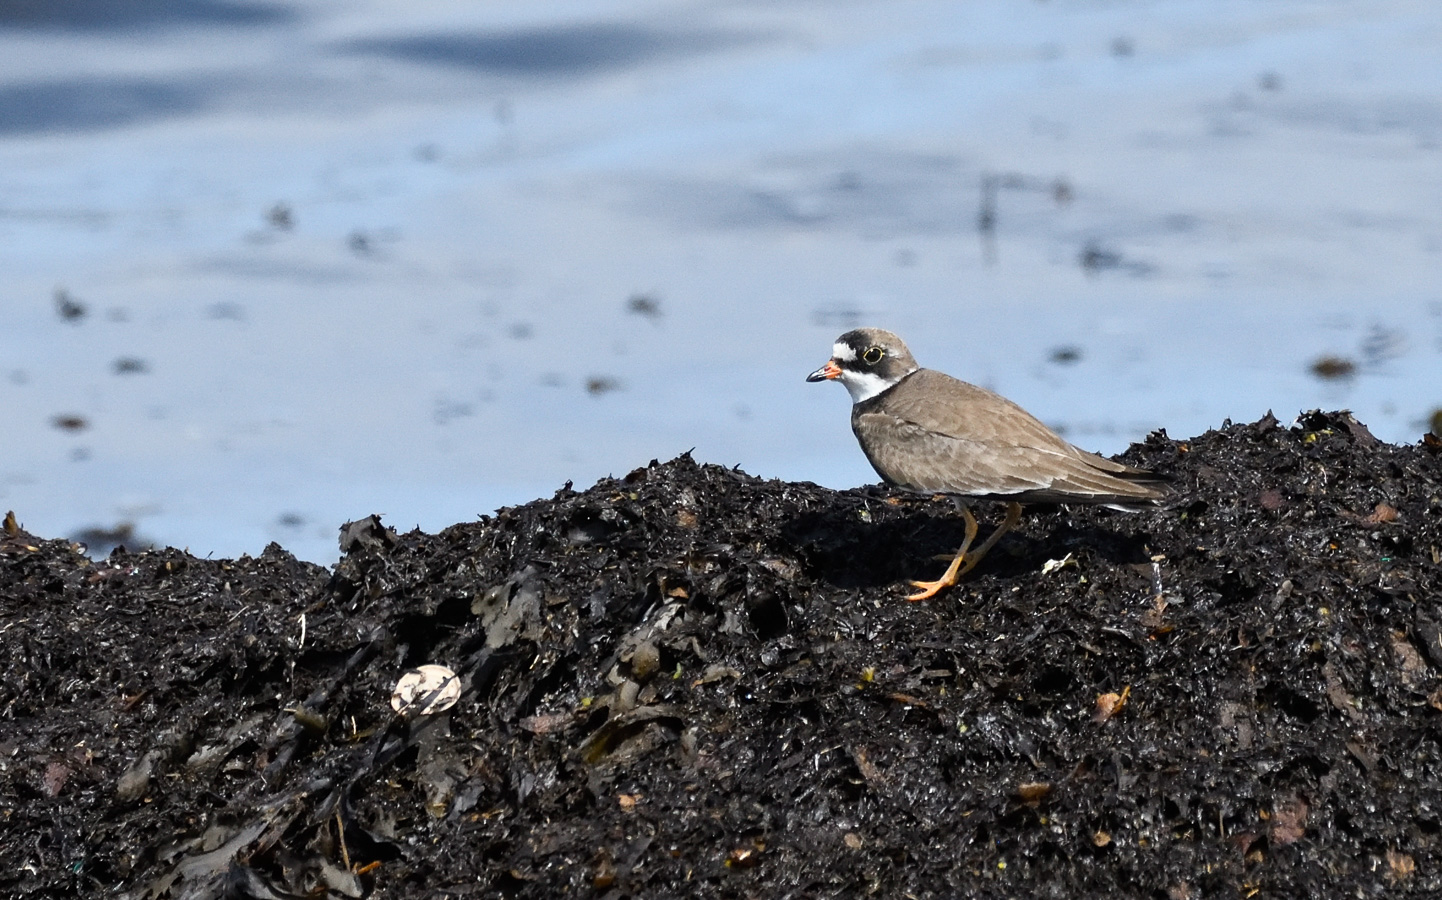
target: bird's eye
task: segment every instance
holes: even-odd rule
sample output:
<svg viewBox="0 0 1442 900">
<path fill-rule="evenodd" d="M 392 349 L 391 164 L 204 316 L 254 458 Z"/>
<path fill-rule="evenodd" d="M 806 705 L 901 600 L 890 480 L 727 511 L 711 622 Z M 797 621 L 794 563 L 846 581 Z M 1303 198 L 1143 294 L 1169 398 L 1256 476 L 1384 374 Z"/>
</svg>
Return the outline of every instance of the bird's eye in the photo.
<svg viewBox="0 0 1442 900">
<path fill-rule="evenodd" d="M 867 363 L 871 365 L 875 365 L 881 361 L 885 355 L 883 350 L 879 347 L 874 346 L 865 350 L 862 355 L 862 359 Z"/>
</svg>

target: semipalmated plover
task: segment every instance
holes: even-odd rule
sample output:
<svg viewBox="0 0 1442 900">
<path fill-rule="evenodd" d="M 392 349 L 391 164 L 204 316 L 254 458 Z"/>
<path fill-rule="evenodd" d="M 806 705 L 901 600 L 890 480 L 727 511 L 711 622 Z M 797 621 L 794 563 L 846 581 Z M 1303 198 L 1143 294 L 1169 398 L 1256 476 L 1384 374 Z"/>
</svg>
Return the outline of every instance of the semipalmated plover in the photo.
<svg viewBox="0 0 1442 900">
<path fill-rule="evenodd" d="M 966 539 L 940 580 L 910 582 L 921 591 L 906 598 L 915 601 L 933 596 L 972 569 L 1019 519 L 1022 502 L 1102 504 L 1123 510 L 1155 505 L 1167 496 L 1164 476 L 1112 461 L 1075 447 L 1016 404 L 991 391 L 919 366 L 899 336 L 881 329 L 863 328 L 846 332 L 835 341 L 832 358 L 806 381 L 838 380 L 848 389 L 853 401 L 851 424 L 865 455 L 885 482 L 913 492 L 1009 502 L 1005 520 L 977 550 L 969 552 L 979 527 L 965 504 Z"/>
</svg>

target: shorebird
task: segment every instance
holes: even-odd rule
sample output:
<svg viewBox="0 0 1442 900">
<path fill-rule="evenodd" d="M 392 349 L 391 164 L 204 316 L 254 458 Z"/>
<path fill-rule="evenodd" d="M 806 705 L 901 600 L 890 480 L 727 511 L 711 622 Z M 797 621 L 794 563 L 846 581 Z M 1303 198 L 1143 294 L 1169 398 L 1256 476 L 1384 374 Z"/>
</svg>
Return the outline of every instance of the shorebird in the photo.
<svg viewBox="0 0 1442 900">
<path fill-rule="evenodd" d="M 944 494 L 959 499 L 967 528 L 964 541 L 940 580 L 908 582 L 920 590 L 906 598 L 912 601 L 927 599 L 955 583 L 978 563 L 1019 520 L 1023 502 L 1097 504 L 1125 510 L 1156 505 L 1167 496 L 1164 476 L 1112 461 L 1073 446 L 1015 403 L 991 391 L 919 366 L 903 341 L 891 331 L 861 327 L 837 338 L 830 361 L 807 377 L 808 383 L 834 379 L 847 387 L 853 401 L 851 423 L 863 452 L 884 482 L 918 494 Z M 976 549 L 971 549 L 979 528 L 966 499 L 1007 501 L 1005 521 Z"/>
</svg>

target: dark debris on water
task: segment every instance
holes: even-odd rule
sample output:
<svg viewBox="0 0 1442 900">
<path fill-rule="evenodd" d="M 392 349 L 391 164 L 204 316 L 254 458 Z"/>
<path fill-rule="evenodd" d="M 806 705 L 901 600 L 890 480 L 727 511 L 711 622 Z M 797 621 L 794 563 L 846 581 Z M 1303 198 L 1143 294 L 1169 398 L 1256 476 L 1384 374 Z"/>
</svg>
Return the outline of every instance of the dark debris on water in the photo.
<svg viewBox="0 0 1442 900">
<path fill-rule="evenodd" d="M 1442 467 L 1437 444 L 1384 445 L 1346 414 L 1309 413 L 1291 428 L 1269 418 L 1180 442 L 1156 433 L 1125 458 L 1176 476 L 1179 501 L 1148 513 L 1035 508 L 963 584 L 929 603 L 906 603 L 904 578 L 934 575 L 963 532 L 949 503 L 759 479 L 683 457 L 432 534 L 393 532 L 374 516 L 344 529 L 345 555 L 333 571 L 298 561 L 274 544 L 257 558 L 206 561 L 169 548 L 90 561 L 69 543 L 32 537 L 10 518 L 0 541 L 0 893 L 5 897 L 756 897 L 957 896 L 1317 897 L 1442 892 Z M 462 680 L 460 702 L 437 715 L 401 718 L 388 702 L 398 677 L 420 664 L 446 665 Z"/>
</svg>

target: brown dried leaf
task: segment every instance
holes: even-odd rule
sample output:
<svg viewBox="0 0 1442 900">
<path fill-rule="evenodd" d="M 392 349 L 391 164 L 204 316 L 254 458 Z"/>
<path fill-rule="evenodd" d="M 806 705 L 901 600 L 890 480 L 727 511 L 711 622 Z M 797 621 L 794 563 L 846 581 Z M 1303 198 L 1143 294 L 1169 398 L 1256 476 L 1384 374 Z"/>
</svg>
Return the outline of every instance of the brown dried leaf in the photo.
<svg viewBox="0 0 1442 900">
<path fill-rule="evenodd" d="M 787 560 L 778 558 L 768 558 L 760 561 L 762 566 L 787 581 L 795 581 L 801 574 L 800 568 Z"/>
<path fill-rule="evenodd" d="M 1393 631 L 1390 635 L 1392 650 L 1395 661 L 1402 674 L 1402 678 L 1409 686 L 1413 686 L 1428 672 L 1428 666 L 1422 655 L 1412 643 L 1404 631 Z"/>
<path fill-rule="evenodd" d="M 1356 707 L 1354 700 L 1344 687 L 1332 661 L 1328 660 L 1323 666 L 1322 672 L 1326 686 L 1326 693 L 1329 700 L 1335 708 L 1343 712 L 1354 721 L 1362 721 L 1365 717 Z"/>
<path fill-rule="evenodd" d="M 534 734 L 541 735 L 547 734 L 564 729 L 576 720 L 574 713 L 564 712 L 565 713 L 538 714 L 520 719 L 518 724 L 521 728 Z"/>
<path fill-rule="evenodd" d="M 59 795 L 68 779 L 73 772 L 72 768 L 58 761 L 49 763 L 46 767 L 42 781 L 44 794 L 48 797 L 53 798 Z"/>
<path fill-rule="evenodd" d="M 1093 721 L 1098 723 L 1107 721 L 1113 718 L 1121 712 L 1127 703 L 1130 693 L 1130 685 L 1124 687 L 1121 693 L 1107 693 L 1098 696 L 1095 703 L 1095 710 L 1093 716 Z"/>
<path fill-rule="evenodd" d="M 1365 516 L 1343 509 L 1339 514 L 1365 527 L 1374 528 L 1384 524 L 1396 521 L 1398 517 L 1398 512 L 1395 507 L 1385 503 L 1377 503 L 1371 513 Z"/>
<path fill-rule="evenodd" d="M 891 692 L 886 695 L 888 699 L 892 700 L 896 702 L 917 707 L 923 709 L 930 709 L 929 705 L 923 700 L 914 696 L 899 692 Z"/>
<path fill-rule="evenodd" d="M 879 768 L 868 758 L 865 748 L 858 747 L 851 750 L 852 758 L 865 781 L 874 791 L 886 787 L 887 781 Z"/>
<path fill-rule="evenodd" d="M 757 865 L 761 853 L 765 848 L 765 843 L 756 840 L 751 847 L 736 848 L 729 852 L 724 864 L 729 868 L 750 869 Z"/>
<path fill-rule="evenodd" d="M 617 872 L 612 853 L 606 848 L 601 848 L 595 856 L 592 883 L 595 890 L 605 890 L 611 887 L 615 881 Z"/>
<path fill-rule="evenodd" d="M 1387 850 L 1385 856 L 1389 869 L 1389 874 L 1392 879 L 1398 881 L 1409 879 L 1415 872 L 1416 866 L 1414 858 L 1410 855 L 1399 851 Z"/>
<path fill-rule="evenodd" d="M 1272 811 L 1270 839 L 1274 845 L 1283 846 L 1293 843 L 1304 835 L 1309 806 L 1304 799 L 1294 796 L 1278 802 Z"/>
<path fill-rule="evenodd" d="M 718 663 L 709 665 L 699 678 L 692 681 L 690 686 L 693 688 L 728 678 L 739 679 L 742 673 L 733 667 Z"/>
<path fill-rule="evenodd" d="M 1377 503 L 1372 514 L 1362 521 L 1374 525 L 1393 522 L 1398 518 L 1398 511 L 1392 506 L 1385 503 Z"/>
<path fill-rule="evenodd" d="M 1036 807 L 1053 791 L 1053 784 L 1042 782 L 1029 782 L 1018 785 L 1016 793 L 1023 803 L 1029 806 Z"/>
<path fill-rule="evenodd" d="M 1140 624 L 1148 630 L 1151 639 L 1175 630 L 1175 626 L 1165 621 L 1165 613 L 1169 605 L 1163 596 L 1159 595 L 1154 598 L 1153 606 L 1140 616 Z"/>
</svg>

